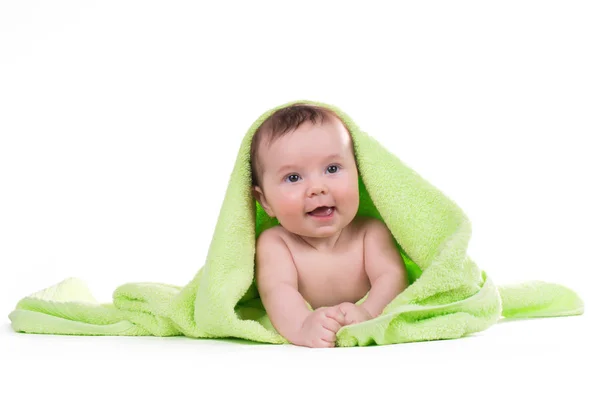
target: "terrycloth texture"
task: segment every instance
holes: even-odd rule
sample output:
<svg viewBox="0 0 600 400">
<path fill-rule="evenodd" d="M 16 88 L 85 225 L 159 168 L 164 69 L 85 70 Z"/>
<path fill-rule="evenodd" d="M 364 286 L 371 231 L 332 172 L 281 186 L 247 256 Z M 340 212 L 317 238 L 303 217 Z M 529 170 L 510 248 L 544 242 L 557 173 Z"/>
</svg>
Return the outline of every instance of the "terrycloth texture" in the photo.
<svg viewBox="0 0 600 400">
<path fill-rule="evenodd" d="M 385 222 L 392 233 L 409 272 L 410 286 L 390 303 L 379 317 L 362 323 L 343 327 L 337 334 L 337 346 L 350 346 L 458 338 L 491 327 L 500 317 L 527 318 L 583 314 L 583 301 L 571 290 L 561 285 L 535 281 L 498 288 L 467 254 L 472 225 L 456 204 L 359 128 L 344 112 L 333 105 L 304 100 L 284 104 L 267 111 L 254 122 L 242 141 L 204 265 L 190 282 L 183 287 L 158 283 L 130 283 L 118 287 L 113 294 L 113 304 L 99 304 L 82 281 L 72 278 L 22 299 L 9 316 L 15 331 L 34 333 L 88 335 L 147 335 L 164 336 L 183 335 L 199 338 L 237 337 L 259 342 L 288 343 L 272 326 L 259 298 L 254 279 L 255 238 L 264 230 L 276 224 L 253 198 L 251 192 L 250 150 L 251 138 L 261 123 L 277 109 L 299 102 L 324 106 L 336 112 L 346 125 L 353 138 L 359 173 L 360 203 L 358 214 L 378 218 Z"/>
</svg>

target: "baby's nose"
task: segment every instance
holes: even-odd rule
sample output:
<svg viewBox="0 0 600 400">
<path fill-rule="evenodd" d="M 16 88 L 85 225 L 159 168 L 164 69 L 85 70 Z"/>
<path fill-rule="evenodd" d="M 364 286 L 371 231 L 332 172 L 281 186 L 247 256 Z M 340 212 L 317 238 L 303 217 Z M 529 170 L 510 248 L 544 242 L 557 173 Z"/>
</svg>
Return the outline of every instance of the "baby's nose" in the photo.
<svg viewBox="0 0 600 400">
<path fill-rule="evenodd" d="M 322 184 L 315 184 L 317 185 L 312 185 L 309 191 L 309 196 L 319 195 L 328 193 L 328 190 L 326 186 Z"/>
</svg>

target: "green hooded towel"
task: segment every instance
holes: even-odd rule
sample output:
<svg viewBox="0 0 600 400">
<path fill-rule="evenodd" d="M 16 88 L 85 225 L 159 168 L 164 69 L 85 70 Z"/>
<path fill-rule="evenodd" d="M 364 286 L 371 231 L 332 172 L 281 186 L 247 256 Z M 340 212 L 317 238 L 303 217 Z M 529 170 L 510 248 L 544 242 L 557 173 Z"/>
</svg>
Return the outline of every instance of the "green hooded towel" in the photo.
<svg viewBox="0 0 600 400">
<path fill-rule="evenodd" d="M 583 313 L 583 302 L 575 292 L 561 285 L 537 281 L 497 287 L 466 253 L 472 231 L 470 221 L 456 204 L 358 127 L 346 114 L 335 106 L 313 101 L 302 100 L 286 103 L 267 111 L 254 122 L 242 140 L 204 265 L 186 286 L 157 283 L 129 283 L 116 288 L 112 303 L 98 304 L 82 280 L 71 278 L 21 299 L 9 316 L 15 332 L 84 335 L 143 335 L 166 336 L 183 335 L 196 338 L 218 338 L 233 337 L 268 343 L 289 343 L 273 327 L 263 307 L 254 281 L 255 241 L 259 234 L 276 223 L 253 198 L 251 191 L 250 147 L 252 136 L 265 119 L 279 109 L 297 103 L 312 104 L 333 110 L 345 124 L 353 139 L 359 175 L 360 204 L 357 214 L 378 218 L 390 229 L 408 271 L 410 286 L 388 304 L 380 316 L 362 323 L 342 327 L 337 334 L 337 346 L 358 346 L 456 338 L 487 329 L 501 318 L 525 318 L 576 315 Z"/>
</svg>

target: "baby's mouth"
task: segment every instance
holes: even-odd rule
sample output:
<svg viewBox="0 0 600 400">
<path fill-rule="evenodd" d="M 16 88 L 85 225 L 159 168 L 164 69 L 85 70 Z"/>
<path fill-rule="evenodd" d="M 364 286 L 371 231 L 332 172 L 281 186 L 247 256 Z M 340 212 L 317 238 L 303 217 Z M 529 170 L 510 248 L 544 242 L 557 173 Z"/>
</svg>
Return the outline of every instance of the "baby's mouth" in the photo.
<svg viewBox="0 0 600 400">
<path fill-rule="evenodd" d="M 308 214 L 314 216 L 318 216 L 323 217 L 331 215 L 334 211 L 336 207 L 319 207 L 312 211 L 307 213 Z"/>
</svg>

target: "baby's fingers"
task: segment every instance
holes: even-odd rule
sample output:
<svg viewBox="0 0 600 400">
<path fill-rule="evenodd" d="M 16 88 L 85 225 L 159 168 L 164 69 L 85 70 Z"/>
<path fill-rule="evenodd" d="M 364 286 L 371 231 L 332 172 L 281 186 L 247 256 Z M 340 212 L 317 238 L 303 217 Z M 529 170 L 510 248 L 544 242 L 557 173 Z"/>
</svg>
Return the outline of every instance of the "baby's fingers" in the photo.
<svg viewBox="0 0 600 400">
<path fill-rule="evenodd" d="M 337 339 L 336 333 L 338 328 L 337 328 L 335 332 L 325 327 L 324 327 L 323 331 L 320 336 L 320 340 L 327 343 L 329 345 L 326 347 L 334 347 Z M 338 325 L 339 327 L 339 324 L 335 323 L 336 322 L 330 319 L 330 321 Z"/>
<path fill-rule="evenodd" d="M 335 336 L 335 335 L 342 325 L 334 319 L 326 316 L 321 323 L 322 327 L 331 332 L 332 334 L 332 340 L 334 340 Z"/>
<path fill-rule="evenodd" d="M 335 341 L 332 342 L 328 340 L 323 339 L 319 339 L 315 345 L 312 347 L 325 348 L 330 348 L 335 347 Z"/>
<path fill-rule="evenodd" d="M 344 314 L 340 309 L 339 307 L 331 307 L 326 311 L 325 315 L 333 319 L 339 323 L 340 325 L 344 325 L 346 321 L 345 315 Z"/>
</svg>

